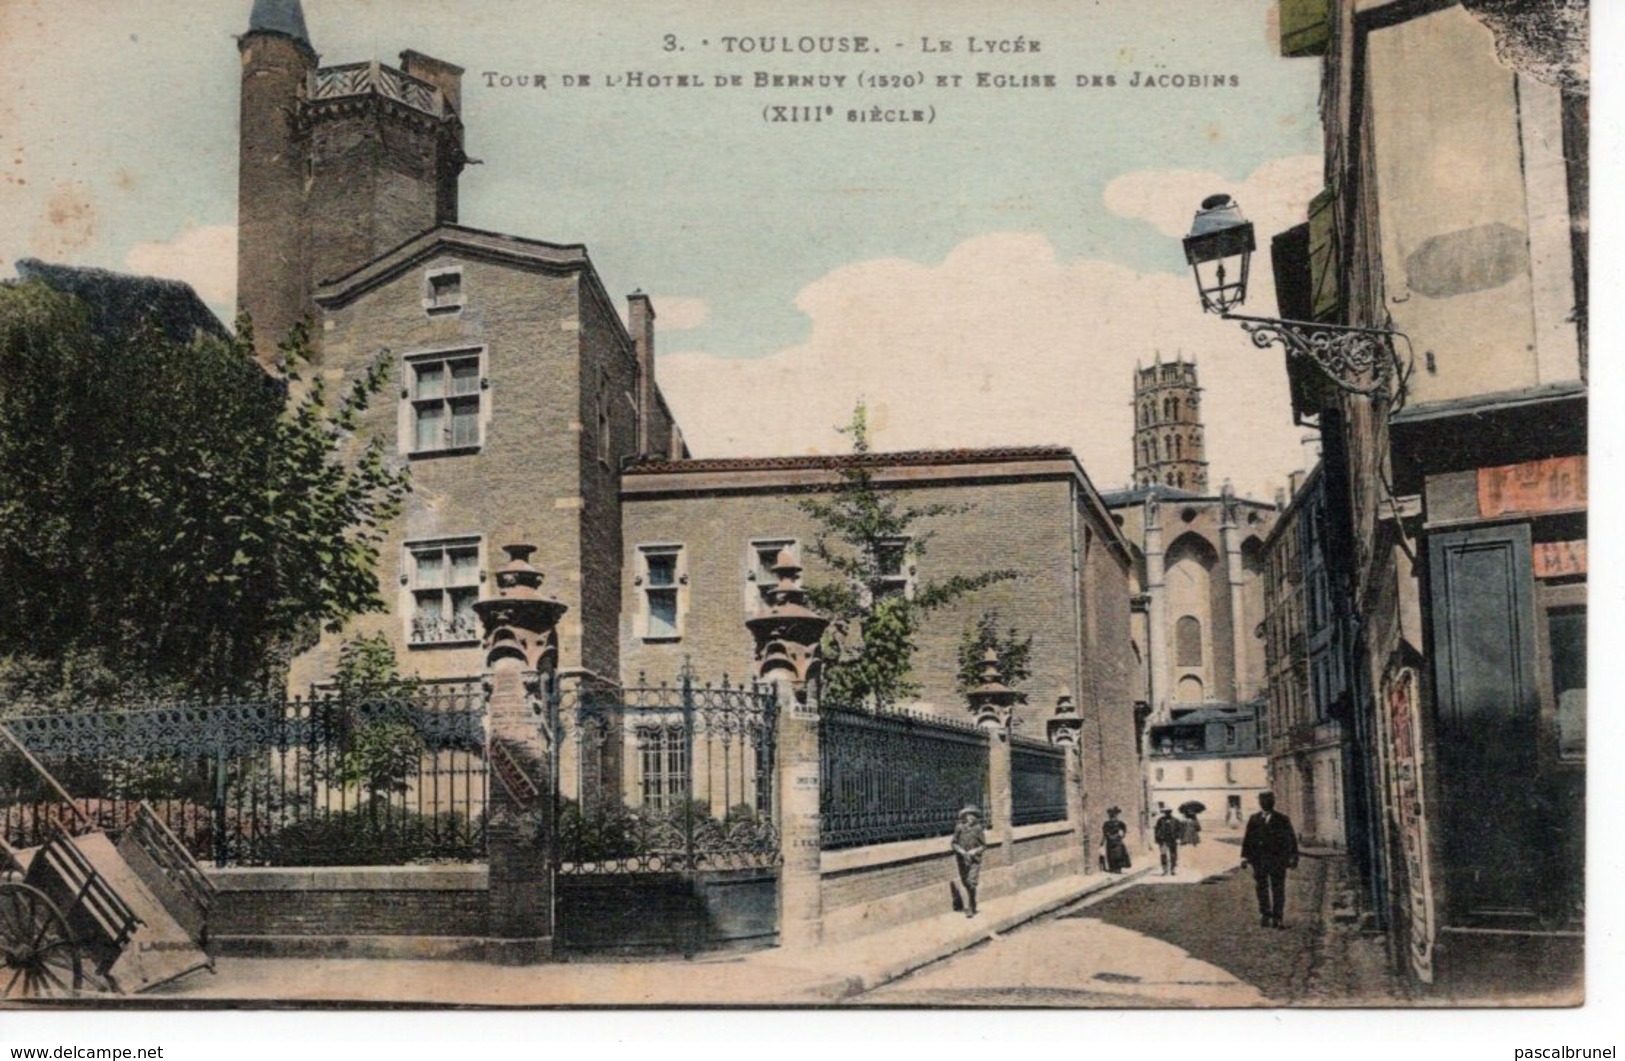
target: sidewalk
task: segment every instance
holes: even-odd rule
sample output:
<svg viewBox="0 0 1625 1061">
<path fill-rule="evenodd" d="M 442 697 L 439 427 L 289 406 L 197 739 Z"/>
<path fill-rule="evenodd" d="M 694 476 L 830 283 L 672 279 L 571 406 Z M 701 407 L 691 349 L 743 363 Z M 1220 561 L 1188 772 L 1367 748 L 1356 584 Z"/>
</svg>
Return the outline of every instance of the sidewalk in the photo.
<svg viewBox="0 0 1625 1061">
<path fill-rule="evenodd" d="M 753 1006 L 832 1004 L 874 988 L 1091 895 L 1100 895 L 1146 879 L 1154 858 L 1137 860 L 1135 870 L 1118 876 L 1099 873 L 1063 878 L 1014 896 L 986 901 L 974 921 L 951 911 L 845 943 L 803 950 L 776 949 L 651 961 L 575 960 L 525 967 L 502 967 L 473 962 L 388 960 L 219 958 L 215 974 L 196 973 L 150 994 L 118 999 L 118 1004 L 328 1004 L 504 1007 Z"/>
</svg>

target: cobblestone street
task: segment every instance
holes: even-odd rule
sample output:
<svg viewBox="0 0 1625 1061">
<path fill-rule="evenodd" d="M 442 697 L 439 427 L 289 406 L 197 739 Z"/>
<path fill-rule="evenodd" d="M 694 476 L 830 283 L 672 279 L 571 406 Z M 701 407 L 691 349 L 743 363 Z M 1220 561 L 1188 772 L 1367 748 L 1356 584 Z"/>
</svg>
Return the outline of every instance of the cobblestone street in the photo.
<svg viewBox="0 0 1625 1061">
<path fill-rule="evenodd" d="M 1154 874 L 1131 886 L 1075 906 L 854 1000 L 873 1005 L 997 1005 L 1019 994 L 1023 1004 L 1085 1006 L 1311 1006 L 1390 1005 L 1407 999 L 1386 971 L 1381 942 L 1332 917 L 1338 882 L 1333 858 L 1306 857 L 1290 877 L 1285 929 L 1259 926 L 1251 874 L 1237 866 L 1238 848 L 1221 840 L 1198 850 L 1198 866 L 1171 879 Z"/>
</svg>

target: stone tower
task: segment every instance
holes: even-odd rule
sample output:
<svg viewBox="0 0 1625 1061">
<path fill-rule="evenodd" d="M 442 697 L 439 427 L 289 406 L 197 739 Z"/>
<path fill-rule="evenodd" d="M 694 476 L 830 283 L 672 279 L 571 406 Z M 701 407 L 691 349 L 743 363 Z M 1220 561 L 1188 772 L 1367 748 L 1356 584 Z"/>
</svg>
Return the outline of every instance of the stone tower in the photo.
<svg viewBox="0 0 1625 1061">
<path fill-rule="evenodd" d="M 295 323 L 312 312 L 311 295 L 319 284 L 342 276 L 423 231 L 457 219 L 458 177 L 466 161 L 460 117 L 462 69 L 411 50 L 401 53 L 399 69 L 371 61 L 319 68 L 299 0 L 254 0 L 248 32 L 239 39 L 242 73 L 240 114 L 238 306 L 253 315 L 257 357 L 268 364 L 275 360 L 277 344 Z"/>
<path fill-rule="evenodd" d="M 1159 353 L 1150 367 L 1136 367 L 1134 386 L 1134 486 L 1164 485 L 1202 493 L 1208 488 L 1207 469 L 1196 366 L 1180 358 L 1171 363 L 1162 363 Z"/>
</svg>

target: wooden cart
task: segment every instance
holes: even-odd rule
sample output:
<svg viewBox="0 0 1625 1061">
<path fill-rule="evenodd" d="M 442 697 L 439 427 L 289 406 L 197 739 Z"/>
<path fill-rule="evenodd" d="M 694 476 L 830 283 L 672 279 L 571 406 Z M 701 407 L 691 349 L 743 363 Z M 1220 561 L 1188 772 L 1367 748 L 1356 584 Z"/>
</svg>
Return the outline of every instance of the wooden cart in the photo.
<svg viewBox="0 0 1625 1061">
<path fill-rule="evenodd" d="M 82 991 L 143 992 L 213 964 L 204 948 L 214 889 L 192 856 L 145 802 L 138 806 L 134 818 L 115 835 L 93 826 L 47 771 L 0 725 L 0 738 L 12 743 L 58 794 L 63 814 L 43 845 L 16 849 L 0 838 L 0 1000 L 70 997 Z"/>
</svg>

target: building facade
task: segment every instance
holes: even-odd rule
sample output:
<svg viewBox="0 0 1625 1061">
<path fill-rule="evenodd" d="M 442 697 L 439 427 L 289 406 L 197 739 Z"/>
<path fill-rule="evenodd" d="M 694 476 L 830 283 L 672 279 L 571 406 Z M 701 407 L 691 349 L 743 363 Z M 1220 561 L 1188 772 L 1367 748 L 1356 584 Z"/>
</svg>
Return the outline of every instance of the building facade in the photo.
<svg viewBox="0 0 1625 1061">
<path fill-rule="evenodd" d="M 327 635 L 292 662 L 290 684 L 296 691 L 330 679 L 346 639 L 383 634 L 403 671 L 430 680 L 470 679 L 485 669 L 476 608 L 506 544 L 534 543 L 529 561 L 547 577 L 545 592 L 566 606 L 557 629 L 557 671 L 571 680 L 655 691 L 687 681 L 748 683 L 756 649 L 746 621 L 763 615 L 781 553 L 806 564 L 809 584 L 829 576 L 804 549 L 818 530 L 797 500 L 836 485 L 840 468 L 859 457 L 693 460 L 655 379 L 655 304 L 640 291 L 626 298 L 624 322 L 584 249 L 456 225 L 457 174 L 463 163 L 459 68 L 407 51 L 398 68 L 368 62 L 318 67 L 297 0 L 258 0 L 239 48 L 243 60 L 240 301 L 255 321 L 259 358 L 272 365 L 283 333 L 308 317 L 316 372 L 339 391 L 381 363 L 390 383 L 357 421 L 354 446 L 381 441 L 388 462 L 410 470 L 411 490 L 381 549 L 379 572 L 386 608 Z M 930 543 L 902 540 L 881 560 L 896 593 L 911 594 L 917 581 L 1006 567 L 1017 574 L 930 615 L 913 668 L 923 692 L 909 710 L 968 721 L 966 698 L 957 685 L 960 643 L 985 609 L 1033 638 L 1032 675 L 1015 715 L 1017 735 L 1041 741 L 1060 697 L 1070 696 L 1082 720 L 1080 774 L 1093 815 L 1114 804 L 1141 815 L 1129 624 L 1129 546 L 1070 450 L 1033 448 L 865 455 L 880 489 L 922 504 L 944 503 L 958 515 L 932 521 Z M 717 816 L 758 800 L 756 785 L 763 745 L 712 733 L 714 748 L 679 747 L 671 726 L 626 724 L 559 768 L 562 789 L 584 806 L 611 791 L 661 809 L 675 803 L 696 771 L 725 778 L 710 797 Z"/>
<path fill-rule="evenodd" d="M 1345 609 L 1335 600 L 1328 562 L 1328 511 L 1324 471 L 1318 466 L 1302 479 L 1265 543 L 1266 589 L 1264 619 L 1267 677 L 1269 777 L 1280 808 L 1296 822 L 1302 842 L 1309 846 L 1340 848 L 1346 847 L 1348 748 L 1343 722 L 1349 715 L 1350 695 L 1345 672 Z"/>
<path fill-rule="evenodd" d="M 1338 560 L 1357 624 L 1348 656 L 1358 774 L 1356 867 L 1372 917 L 1389 928 L 1397 959 L 1449 997 L 1474 997 L 1489 976 L 1520 976 L 1530 997 L 1577 1000 L 1584 935 L 1584 803 L 1585 773 L 1588 82 L 1585 5 L 1538 2 L 1506 8 L 1482 2 L 1302 0 L 1280 6 L 1283 54 L 1321 59 L 1327 188 L 1311 210 L 1306 267 L 1296 283 L 1278 284 L 1284 316 L 1388 330 L 1404 368 L 1386 388 L 1336 387 L 1304 360 L 1291 365 L 1299 417 L 1320 422 L 1334 515 L 1351 543 Z"/>
<path fill-rule="evenodd" d="M 1131 546 L 1134 563 L 1132 628 L 1140 711 L 1145 733 L 1147 806 L 1178 804 L 1194 798 L 1208 806 L 1210 814 L 1235 822 L 1267 785 L 1260 704 L 1266 685 L 1264 645 L 1259 628 L 1264 616 L 1264 544 L 1277 518 L 1274 504 L 1238 498 L 1227 483 L 1217 496 L 1177 485 L 1179 481 L 1206 483 L 1196 363 L 1182 360 L 1164 364 L 1159 357 L 1151 367 L 1136 369 L 1135 488 L 1106 494 L 1106 504 Z M 1199 771 L 1206 776 L 1205 798 L 1189 794 Z"/>
</svg>

